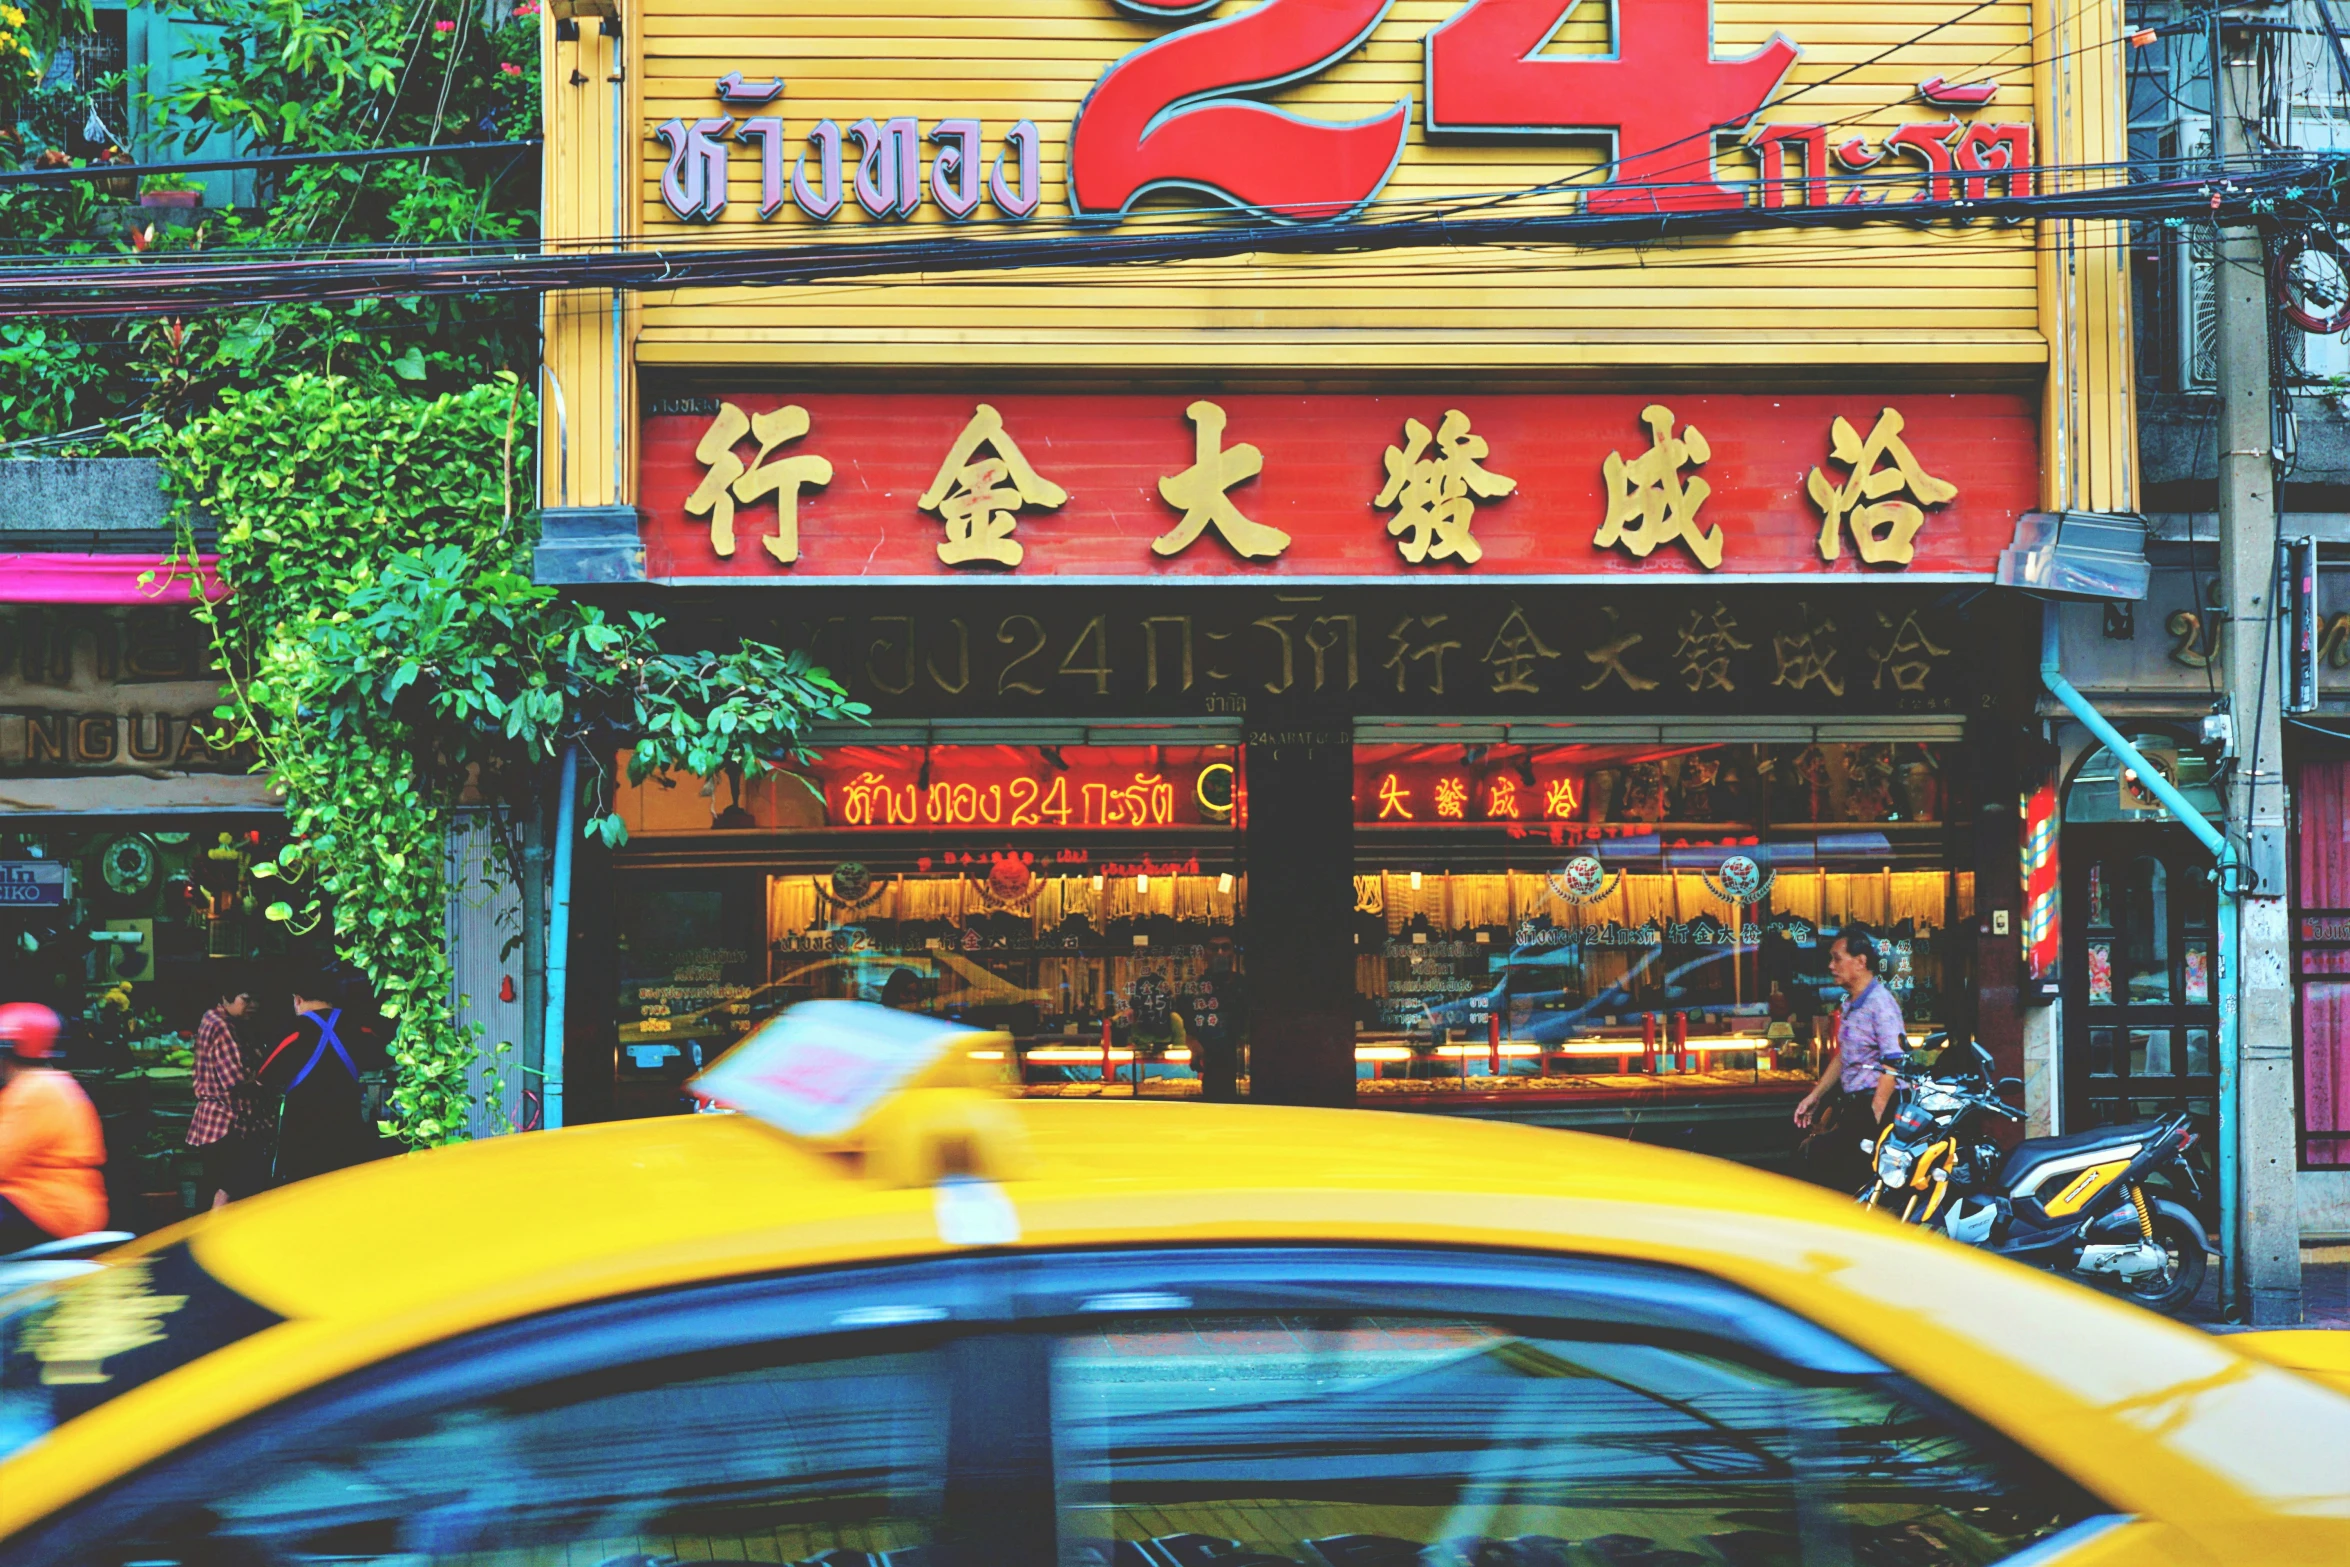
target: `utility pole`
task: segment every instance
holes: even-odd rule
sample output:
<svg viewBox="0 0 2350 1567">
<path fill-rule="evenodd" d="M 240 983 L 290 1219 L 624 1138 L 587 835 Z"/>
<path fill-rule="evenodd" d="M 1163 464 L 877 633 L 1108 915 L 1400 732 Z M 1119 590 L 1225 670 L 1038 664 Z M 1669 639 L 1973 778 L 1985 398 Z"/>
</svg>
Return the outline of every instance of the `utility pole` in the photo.
<svg viewBox="0 0 2350 1567">
<path fill-rule="evenodd" d="M 2284 859 L 2286 804 L 2282 780 L 2282 695 L 2285 659 L 2278 641 L 2278 529 L 2271 370 L 2272 322 L 2264 241 L 2256 225 L 2222 229 L 2217 270 L 2218 496 L 2225 683 L 2236 765 L 2227 773 L 2226 830 L 2245 866 L 2234 971 L 2218 978 L 2238 990 L 2237 1026 L 2231 1042 L 2237 1124 L 2220 1128 L 2236 1151 L 2235 1212 L 2221 1214 L 2234 1297 L 2223 1305 L 2248 1311 L 2254 1325 L 2294 1323 L 2301 1319 L 2294 1064 Z M 2257 121 L 2265 102 L 2260 29 L 2221 17 L 2215 114 L 2225 172 L 2237 176 L 2255 168 Z"/>
</svg>

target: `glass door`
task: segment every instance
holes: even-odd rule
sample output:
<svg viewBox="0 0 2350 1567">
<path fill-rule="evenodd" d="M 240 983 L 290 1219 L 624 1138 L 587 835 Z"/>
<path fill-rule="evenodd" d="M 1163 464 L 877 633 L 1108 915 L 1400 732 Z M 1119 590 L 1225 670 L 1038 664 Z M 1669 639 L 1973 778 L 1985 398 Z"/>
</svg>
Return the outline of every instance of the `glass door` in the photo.
<svg viewBox="0 0 2350 1567">
<path fill-rule="evenodd" d="M 2065 1022 L 2064 1127 L 2070 1130 L 2142 1120 L 2181 1109 L 2194 1114 L 2209 1129 L 2217 1094 L 2217 947 L 2209 856 L 2181 828 L 2151 824 L 2077 824 L 2067 829 L 2064 847 Z"/>
</svg>

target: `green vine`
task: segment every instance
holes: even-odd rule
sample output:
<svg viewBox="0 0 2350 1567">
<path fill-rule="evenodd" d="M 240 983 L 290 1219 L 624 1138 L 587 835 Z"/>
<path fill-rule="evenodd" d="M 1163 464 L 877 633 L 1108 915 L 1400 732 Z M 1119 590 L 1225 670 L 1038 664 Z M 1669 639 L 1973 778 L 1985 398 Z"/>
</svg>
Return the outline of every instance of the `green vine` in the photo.
<svg viewBox="0 0 2350 1567">
<path fill-rule="evenodd" d="M 618 619 L 532 583 L 526 569 L 535 527 L 517 508 L 535 408 L 512 375 L 430 400 L 361 395 L 343 378 L 300 374 L 257 392 L 235 392 L 168 439 L 163 456 L 183 525 L 175 576 L 192 572 L 194 507 L 215 518 L 224 599 L 189 593 L 226 677 L 219 743 L 248 742 L 286 800 L 290 844 L 267 872 L 287 886 L 268 913 L 304 935 L 326 928 L 339 955 L 367 976 L 394 1033 L 395 1082 L 385 1129 L 418 1146 L 464 1138 L 469 1114 L 468 1069 L 482 1048 L 477 1028 L 462 1023 L 443 931 L 448 899 L 443 845 L 460 798 L 475 797 L 502 813 L 510 846 L 518 810 L 544 794 L 552 763 L 572 743 L 598 761 L 628 748 L 634 777 L 672 766 L 706 777 L 802 760 L 808 721 L 866 712 L 804 655 L 745 640 L 734 651 L 673 653 L 659 647 L 660 617 L 640 612 Z M 609 845 L 625 840 L 605 771 L 596 767 L 585 832 Z"/>
</svg>

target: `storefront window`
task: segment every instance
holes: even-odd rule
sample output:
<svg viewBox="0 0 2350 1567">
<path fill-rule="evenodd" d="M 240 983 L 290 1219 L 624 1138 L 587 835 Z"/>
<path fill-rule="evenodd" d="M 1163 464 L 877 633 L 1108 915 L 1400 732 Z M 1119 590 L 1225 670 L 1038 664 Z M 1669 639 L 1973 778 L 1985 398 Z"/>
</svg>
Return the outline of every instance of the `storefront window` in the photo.
<svg viewBox="0 0 2350 1567">
<path fill-rule="evenodd" d="M 782 1006 L 817 998 L 853 998 L 962 1020 L 1013 1034 L 1023 1079 L 1032 1092 L 1098 1091 L 1106 1076 L 1141 1093 L 1198 1093 L 1194 1045 L 1238 1043 L 1236 933 L 1246 894 L 1235 853 L 1236 751 L 1228 746 L 849 746 L 828 751 L 805 773 L 777 773 L 745 785 L 648 782 L 620 799 L 642 867 L 628 871 L 617 900 L 621 992 L 618 1035 L 624 1106 L 639 1113 L 674 1107 L 681 1080 Z M 663 869 L 663 839 L 722 834 L 720 851 L 698 850 L 695 868 Z"/>
<path fill-rule="evenodd" d="M 1484 1088 L 1599 1087 L 1593 1077 L 1664 1072 L 1788 1073 L 1807 1068 L 1815 1018 L 1840 1000 L 1826 973 L 1826 942 L 1845 925 L 1863 923 L 1883 941 L 1885 975 L 1915 1033 L 1948 1019 L 1956 973 L 1948 933 L 1973 914 L 1973 874 L 1951 868 L 1945 776 L 1935 748 L 1919 744 L 1467 746 L 1361 745 L 1356 752 L 1358 1087 L 1368 1095 L 1415 1092 L 1434 1079 L 1483 1079 Z"/>
<path fill-rule="evenodd" d="M 283 1008 L 282 992 L 270 992 L 268 964 L 287 950 L 287 927 L 266 917 L 274 885 L 254 875 L 254 866 L 276 859 L 285 834 L 276 816 L 189 815 L 112 820 L 99 817 L 0 824 L 0 1000 L 37 1002 L 54 1008 L 66 1022 L 62 1058 L 100 1113 L 106 1148 L 109 1210 L 118 1227 L 142 1229 L 175 1221 L 198 1205 L 199 1159 L 184 1143 L 193 1107 L 193 1038 L 201 1013 L 216 1002 L 224 979 L 251 986 L 264 1007 Z M 286 1015 L 280 1011 L 253 1014 L 249 1044 Z"/>
</svg>

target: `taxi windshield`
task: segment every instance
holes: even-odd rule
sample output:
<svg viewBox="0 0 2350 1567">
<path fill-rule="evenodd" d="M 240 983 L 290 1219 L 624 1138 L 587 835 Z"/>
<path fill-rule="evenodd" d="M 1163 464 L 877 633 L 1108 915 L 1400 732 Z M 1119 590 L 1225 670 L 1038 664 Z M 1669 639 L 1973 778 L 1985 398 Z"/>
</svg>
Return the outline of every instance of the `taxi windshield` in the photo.
<svg viewBox="0 0 2350 1567">
<path fill-rule="evenodd" d="M 0 1307 L 0 1460 L 7 1459 L 74 1417 L 217 1349 L 284 1320 L 213 1278 L 182 1242 L 25 1296 L 10 1307 Z"/>
</svg>

